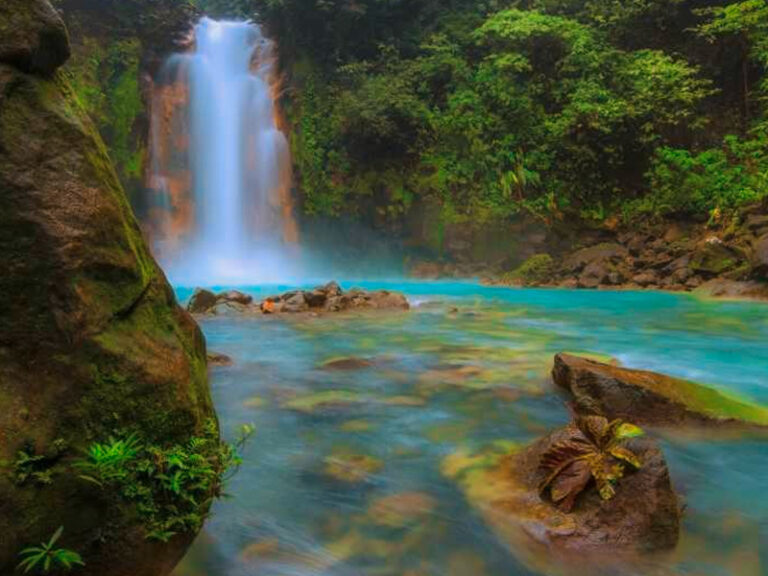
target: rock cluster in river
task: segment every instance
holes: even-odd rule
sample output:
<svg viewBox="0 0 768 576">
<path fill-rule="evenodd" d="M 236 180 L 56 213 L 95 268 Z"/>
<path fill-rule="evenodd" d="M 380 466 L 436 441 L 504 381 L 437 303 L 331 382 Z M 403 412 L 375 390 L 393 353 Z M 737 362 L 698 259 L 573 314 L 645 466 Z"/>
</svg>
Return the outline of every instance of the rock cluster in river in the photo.
<svg viewBox="0 0 768 576">
<path fill-rule="evenodd" d="M 173 291 L 149 251 L 99 135 L 77 101 L 64 74 L 57 69 L 70 55 L 66 29 L 48 0 L 3 0 L 0 4 L 0 194 L 4 203 L 0 215 L 0 437 L 0 574 L 14 574 L 20 550 L 47 541 L 59 526 L 64 526 L 63 545 L 80 553 L 87 564 L 76 572 L 83 576 L 163 576 L 171 572 L 195 534 L 178 534 L 165 544 L 149 541 L 134 506 L 82 479 L 72 463 L 93 441 L 105 441 L 111 436 L 133 430 L 148 442 L 185 444 L 215 417 L 207 383 L 204 339 L 192 317 L 177 305 Z"/>
<path fill-rule="evenodd" d="M 312 313 L 334 313 L 358 310 L 408 310 L 410 306 L 407 299 L 403 294 L 386 290 L 367 291 L 354 288 L 345 292 L 335 281 L 309 290 L 295 290 L 268 297 L 258 302 L 249 295 L 233 290 L 216 294 L 208 290 L 197 288 L 187 306 L 188 311 L 194 314 L 209 315 L 252 314 L 270 315 Z"/>
</svg>

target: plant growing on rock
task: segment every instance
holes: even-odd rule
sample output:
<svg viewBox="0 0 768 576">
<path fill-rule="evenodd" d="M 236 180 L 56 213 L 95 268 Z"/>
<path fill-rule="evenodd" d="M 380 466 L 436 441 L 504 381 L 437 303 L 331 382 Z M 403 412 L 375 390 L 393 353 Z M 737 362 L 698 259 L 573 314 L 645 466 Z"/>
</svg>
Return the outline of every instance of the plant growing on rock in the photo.
<svg viewBox="0 0 768 576">
<path fill-rule="evenodd" d="M 593 478 L 602 499 L 609 500 L 615 495 L 615 484 L 623 477 L 627 465 L 638 470 L 642 464 L 637 456 L 624 445 L 624 440 L 644 434 L 641 429 L 619 419 L 609 422 L 605 417 L 590 415 L 588 416 L 576 416 L 567 429 L 567 436 L 551 445 L 542 455 L 539 465 L 539 470 L 546 475 L 539 487 L 542 494 L 549 490 L 552 501 L 563 511 L 568 512 L 572 509 L 576 499 L 587 487 Z"/>
<path fill-rule="evenodd" d="M 220 441 L 216 422 L 212 420 L 207 423 L 203 434 L 193 438 L 186 444 L 163 446 L 140 442 L 134 434 L 124 439 L 111 438 L 105 443 L 95 443 L 90 446 L 85 457 L 74 465 L 82 471 L 81 478 L 116 494 L 120 500 L 134 504 L 145 528 L 147 539 L 167 541 L 176 534 L 196 531 L 200 528 L 212 501 L 223 496 L 224 485 L 241 464 L 240 451 L 253 432 L 253 426 L 243 426 L 238 440 L 233 444 Z"/>
<path fill-rule="evenodd" d="M 18 555 L 23 558 L 18 568 L 23 570 L 25 574 L 34 571 L 45 574 L 57 569 L 63 569 L 68 571 L 77 565 L 81 566 L 85 565 L 78 553 L 64 548 L 53 548 L 63 533 L 63 526 L 60 526 L 46 544 L 42 543 L 38 546 L 27 548 L 21 551 Z"/>
</svg>

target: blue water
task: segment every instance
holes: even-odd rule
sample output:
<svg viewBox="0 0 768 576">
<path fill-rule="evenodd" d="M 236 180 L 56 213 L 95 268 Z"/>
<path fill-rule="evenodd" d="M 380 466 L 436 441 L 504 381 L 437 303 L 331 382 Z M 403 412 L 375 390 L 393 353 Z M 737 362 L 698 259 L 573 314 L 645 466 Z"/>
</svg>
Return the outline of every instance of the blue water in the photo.
<svg viewBox="0 0 768 576">
<path fill-rule="evenodd" d="M 485 287 L 472 283 L 358 283 L 354 286 L 405 291 L 414 306 L 410 313 L 306 318 L 211 318 L 201 322 L 211 350 L 232 356 L 235 365 L 211 370 L 211 386 L 224 431 L 231 434 L 240 423 L 254 422 L 258 432 L 245 451 L 245 465 L 228 488 L 234 499 L 221 502 L 176 576 L 386 575 L 511 576 L 535 574 L 512 554 L 467 503 L 455 484 L 440 474 L 440 461 L 459 449 L 478 449 L 498 439 L 528 442 L 569 419 L 562 399 L 547 378 L 554 352 L 585 352 L 618 358 L 625 366 L 655 370 L 702 382 L 768 405 L 768 306 L 759 303 L 707 301 L 689 296 L 655 293 L 530 290 Z M 653 574 L 762 576 L 768 566 L 768 498 L 763 491 L 768 472 L 766 442 L 752 437 L 661 437 L 674 483 L 686 505 L 683 535 L 677 551 L 653 562 Z M 394 526 L 376 522 L 383 503 L 403 496 L 424 504 L 425 513 Z M 328 473 L 327 463 L 352 454 L 366 456 L 377 463 L 361 481 L 344 481 Z M 302 412 L 292 403 L 324 391 L 342 392 L 354 402 Z M 326 371 L 321 364 L 338 357 L 366 358 L 372 365 L 349 371 Z M 287 285 L 244 289 L 258 297 L 286 290 Z M 186 300 L 192 290 L 178 289 L 179 299 Z"/>
</svg>

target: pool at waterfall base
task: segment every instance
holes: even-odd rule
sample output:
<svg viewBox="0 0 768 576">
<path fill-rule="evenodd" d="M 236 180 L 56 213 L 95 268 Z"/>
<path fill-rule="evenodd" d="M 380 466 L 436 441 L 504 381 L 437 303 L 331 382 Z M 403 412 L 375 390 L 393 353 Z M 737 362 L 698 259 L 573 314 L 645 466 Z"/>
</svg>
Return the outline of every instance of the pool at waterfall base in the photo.
<svg viewBox="0 0 768 576">
<path fill-rule="evenodd" d="M 601 568 L 560 563 L 546 556 L 536 561 L 516 552 L 467 500 L 458 484 L 445 473 L 446 458 L 500 443 L 523 445 L 568 422 L 567 398 L 554 388 L 549 375 L 554 354 L 564 351 L 614 359 L 627 367 L 652 370 L 700 382 L 765 405 L 768 401 L 768 307 L 760 303 L 715 301 L 664 293 L 515 289 L 484 287 L 474 283 L 361 282 L 342 285 L 403 290 L 413 306 L 409 312 L 283 317 L 209 317 L 200 320 L 210 350 L 233 358 L 232 366 L 211 367 L 212 390 L 224 434 L 232 437 L 240 424 L 253 423 L 257 432 L 245 448 L 243 467 L 226 488 L 231 498 L 216 502 L 210 520 L 174 576 L 447 576 L 515 576 L 549 574 L 759 576 L 768 570 L 768 500 L 763 489 L 768 472 L 765 437 L 753 434 L 683 433 L 648 429 L 647 433 L 660 441 L 684 509 L 680 542 L 674 551 L 643 557 L 639 564 L 608 560 Z M 283 285 L 239 288 L 257 297 L 280 292 Z M 192 290 L 178 287 L 179 298 L 186 301 Z"/>
</svg>

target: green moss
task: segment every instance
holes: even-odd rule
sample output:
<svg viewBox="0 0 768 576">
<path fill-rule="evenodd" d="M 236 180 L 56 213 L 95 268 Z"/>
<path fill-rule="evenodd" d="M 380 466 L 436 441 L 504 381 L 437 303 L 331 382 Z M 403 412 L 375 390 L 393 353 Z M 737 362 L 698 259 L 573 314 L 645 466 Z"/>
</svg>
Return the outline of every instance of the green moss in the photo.
<svg viewBox="0 0 768 576">
<path fill-rule="evenodd" d="M 141 134 L 136 129 L 136 123 L 143 113 L 145 108 L 139 85 L 139 70 L 142 45 L 138 39 L 130 38 L 105 45 L 102 40 L 86 36 L 80 39 L 73 51 L 73 56 L 67 70 L 76 98 L 88 115 L 92 118 L 108 145 L 111 158 L 115 163 L 122 182 L 142 178 L 145 147 Z"/>
<path fill-rule="evenodd" d="M 508 283 L 512 284 L 535 285 L 544 283 L 550 280 L 555 270 L 555 263 L 551 256 L 547 254 L 537 254 L 528 259 L 516 269 L 504 276 L 503 280 Z"/>
<path fill-rule="evenodd" d="M 763 426 L 768 425 L 768 408 L 739 397 L 735 394 L 725 393 L 710 387 L 684 380 L 672 379 L 672 384 L 662 391 L 665 395 L 679 401 L 693 411 L 705 414 L 716 419 L 732 419 Z"/>
</svg>

